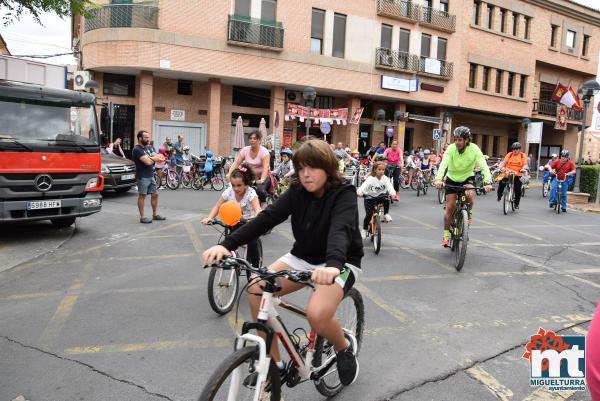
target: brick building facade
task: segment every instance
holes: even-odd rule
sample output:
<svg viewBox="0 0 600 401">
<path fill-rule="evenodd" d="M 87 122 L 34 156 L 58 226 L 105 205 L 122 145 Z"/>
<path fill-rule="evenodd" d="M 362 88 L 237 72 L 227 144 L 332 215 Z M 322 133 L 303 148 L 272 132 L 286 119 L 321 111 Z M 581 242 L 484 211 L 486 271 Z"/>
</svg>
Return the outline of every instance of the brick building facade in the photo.
<svg viewBox="0 0 600 401">
<path fill-rule="evenodd" d="M 132 143 L 135 130 L 150 128 L 159 143 L 167 135 L 185 132 L 199 152 L 207 148 L 222 154 L 230 154 L 234 119 L 241 115 L 249 132 L 264 117 L 270 133 L 292 142 L 304 136 L 305 126 L 300 120 L 285 121 L 286 102 L 303 103 L 301 92 L 308 85 L 317 89 L 317 108 L 348 107 L 350 115 L 357 107 L 365 107 L 360 124 L 334 125 L 328 139 L 362 149 L 385 139 L 387 130 L 404 148 L 433 147 L 432 129 L 442 129 L 447 139 L 454 126 L 470 125 L 476 141 L 489 156 L 504 155 L 512 141 L 526 142 L 524 119 L 543 122 L 542 160 L 555 148 L 575 150 L 581 114 L 570 110 L 566 131 L 554 130 L 556 108 L 547 91 L 561 81 L 576 88 L 596 75 L 600 45 L 600 12 L 567 0 L 421 0 L 417 1 L 387 0 L 308 1 L 244 0 L 194 1 L 164 0 L 153 2 L 103 1 L 92 20 L 73 19 L 73 35 L 80 38 L 81 68 L 91 71 L 99 86 L 100 103 L 117 103 L 115 136 L 124 136 L 124 142 Z M 102 112 L 103 132 L 107 131 L 107 112 Z M 385 110 L 385 119 L 375 119 L 380 109 Z M 320 135 L 319 127 L 312 126 L 311 134 Z M 536 155 L 537 145 L 529 150 Z"/>
</svg>

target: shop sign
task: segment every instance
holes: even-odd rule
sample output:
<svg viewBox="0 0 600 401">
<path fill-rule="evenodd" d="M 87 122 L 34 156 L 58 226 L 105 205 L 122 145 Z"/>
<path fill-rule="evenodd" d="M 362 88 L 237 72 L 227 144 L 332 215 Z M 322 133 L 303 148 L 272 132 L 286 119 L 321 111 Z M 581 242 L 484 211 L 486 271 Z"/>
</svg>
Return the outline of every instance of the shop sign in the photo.
<svg viewBox="0 0 600 401">
<path fill-rule="evenodd" d="M 382 75 L 381 78 L 381 88 L 399 91 L 408 92 L 414 92 L 418 91 L 419 85 L 419 79 L 412 80 L 395 77 Z"/>
<path fill-rule="evenodd" d="M 360 138 L 363 139 L 368 139 L 369 137 L 369 132 L 360 132 Z"/>
</svg>

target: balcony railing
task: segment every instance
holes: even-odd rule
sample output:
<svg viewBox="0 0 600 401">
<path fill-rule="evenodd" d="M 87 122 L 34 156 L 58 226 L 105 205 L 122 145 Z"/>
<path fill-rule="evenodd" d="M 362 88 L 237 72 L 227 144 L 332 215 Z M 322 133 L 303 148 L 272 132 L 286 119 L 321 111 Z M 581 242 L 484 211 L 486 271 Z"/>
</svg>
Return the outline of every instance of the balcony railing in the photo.
<svg viewBox="0 0 600 401">
<path fill-rule="evenodd" d="M 449 32 L 454 32 L 456 24 L 456 16 L 448 13 L 444 11 L 439 10 L 429 7 L 421 7 L 420 16 L 420 24 L 432 27 L 437 29 Z"/>
<path fill-rule="evenodd" d="M 432 77 L 438 77 L 442 79 L 451 79 L 453 75 L 453 63 L 442 60 L 438 60 L 419 56 L 405 52 L 397 51 L 386 48 L 376 48 L 376 57 L 375 64 L 377 68 L 411 72 Z"/>
<path fill-rule="evenodd" d="M 138 4 L 115 4 L 113 5 L 105 5 L 99 8 L 89 10 L 91 16 L 85 19 L 85 32 L 102 28 L 120 28 L 124 27 L 133 28 L 143 28 L 158 29 L 158 19 L 159 7 L 154 5 Z"/>
<path fill-rule="evenodd" d="M 228 41 L 232 44 L 237 44 L 263 47 L 278 51 L 283 49 L 284 35 L 284 29 L 281 22 L 260 20 L 248 17 L 235 15 L 230 15 L 228 25 Z"/>
<path fill-rule="evenodd" d="M 547 116 L 556 117 L 557 111 L 557 103 L 551 101 L 547 101 L 541 100 L 533 102 L 533 112 L 538 114 Z M 567 108 L 567 120 L 577 121 L 581 121 L 583 117 L 583 112 L 571 108 Z"/>
<path fill-rule="evenodd" d="M 405 52 L 395 51 L 385 48 L 376 48 L 376 66 L 382 68 L 403 71 L 417 71 L 419 62 L 419 57 Z"/>
<path fill-rule="evenodd" d="M 438 76 L 449 79 L 453 77 L 453 63 L 444 60 L 440 60 L 424 57 L 419 57 L 419 63 L 418 72 L 421 73 Z"/>
<path fill-rule="evenodd" d="M 383 16 L 403 20 L 407 20 L 415 22 L 419 21 L 419 6 L 410 1 L 402 0 L 378 0 L 377 5 L 377 14 Z"/>
</svg>

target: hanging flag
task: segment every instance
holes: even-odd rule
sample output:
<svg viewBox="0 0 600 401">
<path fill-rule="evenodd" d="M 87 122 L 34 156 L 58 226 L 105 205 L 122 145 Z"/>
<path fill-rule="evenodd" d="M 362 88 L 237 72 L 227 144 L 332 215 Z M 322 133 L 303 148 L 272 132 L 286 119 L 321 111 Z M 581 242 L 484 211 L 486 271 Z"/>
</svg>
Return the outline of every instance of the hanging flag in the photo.
<svg viewBox="0 0 600 401">
<path fill-rule="evenodd" d="M 579 111 L 583 110 L 580 100 L 576 93 L 570 85 L 568 87 L 559 83 L 558 83 L 552 95 L 552 100 L 557 103 L 561 104 Z"/>
<path fill-rule="evenodd" d="M 567 128 L 567 107 L 563 105 L 558 105 L 557 108 L 556 120 L 555 125 L 555 129 L 562 130 L 566 130 Z"/>
<path fill-rule="evenodd" d="M 362 107 L 358 107 L 354 112 L 352 117 L 350 121 L 351 124 L 359 124 L 360 120 L 361 117 L 364 110 L 364 108 Z"/>
</svg>

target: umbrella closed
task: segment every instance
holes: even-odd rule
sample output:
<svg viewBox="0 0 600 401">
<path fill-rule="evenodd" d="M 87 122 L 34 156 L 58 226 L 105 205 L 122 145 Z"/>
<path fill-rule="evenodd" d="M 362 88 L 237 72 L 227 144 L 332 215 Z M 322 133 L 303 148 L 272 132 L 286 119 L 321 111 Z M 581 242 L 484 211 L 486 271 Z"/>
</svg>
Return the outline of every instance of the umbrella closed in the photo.
<svg viewBox="0 0 600 401">
<path fill-rule="evenodd" d="M 262 145 L 266 145 L 266 144 L 268 141 L 268 134 L 266 126 L 266 122 L 264 118 L 261 118 L 259 125 L 259 131 L 262 137 Z"/>
<path fill-rule="evenodd" d="M 245 146 L 244 139 L 244 134 L 243 121 L 241 116 L 240 115 L 237 119 L 235 127 L 233 146 L 233 150 L 235 151 L 239 151 L 241 149 Z"/>
</svg>

